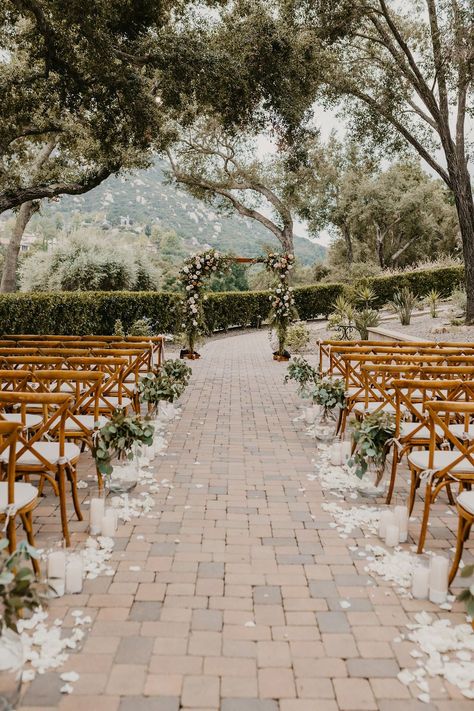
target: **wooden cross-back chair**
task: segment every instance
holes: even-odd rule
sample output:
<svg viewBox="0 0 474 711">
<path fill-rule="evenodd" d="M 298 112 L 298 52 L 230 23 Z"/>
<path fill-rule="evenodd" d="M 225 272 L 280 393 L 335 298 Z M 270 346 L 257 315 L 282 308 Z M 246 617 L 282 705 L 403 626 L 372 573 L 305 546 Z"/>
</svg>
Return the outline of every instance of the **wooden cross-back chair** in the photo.
<svg viewBox="0 0 474 711">
<path fill-rule="evenodd" d="M 343 368 L 345 371 L 345 379 L 346 391 L 348 394 L 348 409 L 351 410 L 355 403 L 375 401 L 378 399 L 376 395 L 377 389 L 372 394 L 370 388 L 373 384 L 368 385 L 365 366 L 381 366 L 381 368 L 388 365 L 413 366 L 420 367 L 420 365 L 429 363 L 437 364 L 443 362 L 443 357 L 430 355 L 426 356 L 418 354 L 412 354 L 408 355 L 397 351 L 391 354 L 345 354 L 342 356 Z M 387 373 L 387 378 L 390 371 L 379 370 L 382 380 L 386 379 L 383 373 Z"/>
<path fill-rule="evenodd" d="M 66 393 L 18 392 L 0 392 L 0 421 L 4 410 L 16 406 L 20 408 L 23 428 L 19 430 L 16 455 L 16 476 L 28 478 L 33 475 L 39 477 L 39 489 L 41 493 L 45 480 L 52 485 L 54 491 L 59 498 L 63 536 L 68 546 L 70 543 L 66 503 L 66 479 L 70 482 L 73 503 L 78 520 L 83 520 L 77 493 L 77 477 L 76 468 L 80 453 L 79 446 L 65 440 L 65 424 L 69 414 L 69 406 L 74 399 Z M 26 433 L 26 414 L 32 406 L 45 408 L 45 415 L 42 423 L 29 438 Z M 51 432 L 57 437 L 56 441 L 51 441 Z"/>
<path fill-rule="evenodd" d="M 79 337 L 72 335 L 48 334 L 12 334 L 7 337 L 18 342 L 25 341 L 30 341 L 34 340 L 41 341 L 55 340 L 60 341 L 75 340 Z"/>
<path fill-rule="evenodd" d="M 125 396 L 130 399 L 132 407 L 138 412 L 139 406 L 137 390 L 140 374 L 144 372 L 149 372 L 149 365 L 150 351 L 147 349 L 122 349 L 111 348 L 107 349 L 97 349 L 92 354 L 101 357 L 112 356 L 125 359 L 127 363 L 123 372 L 121 385 Z"/>
<path fill-rule="evenodd" d="M 37 370 L 46 369 L 60 369 L 64 363 L 64 357 L 29 355 L 31 356 L 22 356 L 10 356 L 2 358 L 0 355 L 0 364 L 4 367 L 19 370 L 25 370 L 33 372 Z"/>
<path fill-rule="evenodd" d="M 20 356 L 37 355 L 40 353 L 40 349 L 37 347 L 14 346 L 16 347 L 3 346 L 5 347 L 0 347 L 0 358 L 12 356 Z"/>
<path fill-rule="evenodd" d="M 65 359 L 72 357 L 79 356 L 85 356 L 90 354 L 91 350 L 90 348 L 76 348 L 69 347 L 69 342 L 67 345 L 66 343 L 60 348 L 41 348 L 38 352 L 42 355 L 52 357 L 59 357 Z"/>
<path fill-rule="evenodd" d="M 34 380 L 34 376 L 32 371 L 24 369 L 14 369 L 12 370 L 0 370 L 0 390 L 14 392 L 36 392 L 37 384 Z M 43 414 L 34 413 L 26 412 L 24 423 L 28 432 L 29 432 L 40 426 L 43 420 Z M 20 424 L 23 422 L 21 414 L 17 412 L 4 412 L 3 415 L 4 420 Z"/>
<path fill-rule="evenodd" d="M 124 383 L 124 379 L 128 366 L 128 361 L 124 358 L 109 355 L 107 356 L 95 356 L 73 357 L 66 360 L 65 367 L 71 370 L 84 370 L 102 373 L 104 377 L 98 397 L 99 401 L 99 415 L 110 416 L 117 407 L 119 407 L 127 409 L 133 405 L 136 393 L 132 390 L 129 390 Z"/>
<path fill-rule="evenodd" d="M 458 514 L 458 527 L 455 553 L 449 575 L 449 584 L 451 584 L 455 577 L 461 560 L 465 542 L 468 540 L 472 526 L 474 522 L 474 490 L 463 490 L 456 499 L 456 506 Z"/>
<path fill-rule="evenodd" d="M 410 514 L 413 509 L 417 489 L 424 480 L 425 484 L 424 508 L 417 553 L 423 552 L 426 536 L 431 506 L 441 490 L 457 483 L 460 490 L 470 489 L 474 481 L 474 438 L 459 436 L 452 431 L 452 422 L 461 419 L 468 425 L 474 416 L 474 403 L 458 401 L 430 401 L 425 404 L 429 417 L 430 442 L 428 449 L 413 451 L 408 455 L 411 477 L 409 508 Z M 437 445 L 441 432 L 444 441 L 450 445 L 452 449 L 438 450 Z"/>
<path fill-rule="evenodd" d="M 18 436 L 21 425 L 10 422 L 0 421 L 0 464 L 1 468 L 0 483 L 0 525 L 6 534 L 8 540 L 10 554 L 16 550 L 16 517 L 20 516 L 29 544 L 35 547 L 32 519 L 32 513 L 38 503 L 39 490 L 30 483 L 16 482 L 16 456 Z M 33 565 L 37 574 L 39 571 L 37 561 L 33 560 Z"/>
<path fill-rule="evenodd" d="M 32 379 L 32 371 L 24 369 L 0 369 L 0 390 L 20 391 L 28 389 L 28 384 Z"/>
<path fill-rule="evenodd" d="M 465 400 L 469 398 L 469 389 L 465 389 L 466 382 L 459 379 L 421 379 L 418 373 L 416 378 L 412 379 L 397 378 L 390 383 L 395 396 L 395 407 L 396 429 L 394 437 L 393 453 L 390 482 L 387 494 L 386 504 L 390 504 L 395 484 L 399 464 L 404 456 L 411 452 L 416 447 L 429 447 L 430 437 L 429 416 L 425 406 L 427 402 L 435 400 Z M 438 447 L 443 441 L 443 432 L 438 426 L 435 430 Z"/>
<path fill-rule="evenodd" d="M 367 347 L 363 347 L 353 350 L 340 347 L 336 347 L 331 351 L 329 372 L 339 374 L 344 378 L 346 371 L 347 363 L 360 361 L 361 363 L 364 359 L 385 358 L 392 358 L 403 355 L 417 354 L 417 349 L 413 348 L 403 348 L 379 347 L 375 348 Z"/>
<path fill-rule="evenodd" d="M 65 392 L 71 396 L 73 400 L 69 403 L 67 416 L 64 427 L 66 440 L 72 440 L 80 443 L 83 450 L 86 445 L 91 449 L 93 442 L 93 433 L 107 423 L 107 418 L 100 414 L 100 403 L 101 391 L 105 377 L 104 372 L 84 370 L 46 370 L 36 372 L 34 376 L 39 386 L 39 391 L 52 393 Z M 52 428 L 51 433 L 55 438 L 60 422 Z"/>
<path fill-rule="evenodd" d="M 323 371 L 323 359 L 326 358 L 329 362 L 329 373 L 332 373 L 333 363 L 333 358 L 336 358 L 339 353 L 358 353 L 367 352 L 378 353 L 391 352 L 394 350 L 412 349 L 413 352 L 425 346 L 435 345 L 429 341 L 410 342 L 392 341 L 365 341 L 361 340 L 357 341 L 349 341 L 327 340 L 318 342 L 319 347 L 320 371 Z"/>
</svg>

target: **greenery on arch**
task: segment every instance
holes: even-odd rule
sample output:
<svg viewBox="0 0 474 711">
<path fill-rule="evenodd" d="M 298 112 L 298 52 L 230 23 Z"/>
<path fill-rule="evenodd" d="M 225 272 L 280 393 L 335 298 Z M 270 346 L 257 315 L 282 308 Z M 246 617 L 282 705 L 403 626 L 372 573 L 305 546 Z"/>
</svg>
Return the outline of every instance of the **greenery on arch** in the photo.
<svg viewBox="0 0 474 711">
<path fill-rule="evenodd" d="M 184 294 L 181 319 L 181 326 L 185 336 L 187 350 L 190 357 L 194 357 L 197 340 L 209 330 L 205 318 L 203 304 L 205 282 L 218 273 L 228 272 L 232 265 L 239 261 L 238 258 L 220 254 L 216 249 L 209 249 L 202 253 L 193 255 L 186 259 L 180 271 L 180 278 Z M 276 276 L 276 283 L 270 293 L 269 298 L 271 302 L 270 327 L 275 330 L 278 340 L 278 348 L 275 355 L 283 356 L 285 351 L 286 334 L 289 326 L 297 317 L 293 291 L 289 284 L 289 274 L 294 265 L 295 259 L 293 254 L 289 253 L 280 254 L 272 252 L 261 258 L 249 259 L 248 264 L 263 263 L 266 269 Z"/>
</svg>

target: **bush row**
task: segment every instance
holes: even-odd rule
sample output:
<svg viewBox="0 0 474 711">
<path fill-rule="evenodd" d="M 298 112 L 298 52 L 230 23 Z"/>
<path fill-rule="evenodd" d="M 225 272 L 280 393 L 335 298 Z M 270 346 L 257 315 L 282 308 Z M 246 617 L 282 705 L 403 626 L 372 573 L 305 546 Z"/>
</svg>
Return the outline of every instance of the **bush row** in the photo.
<svg viewBox="0 0 474 711">
<path fill-rule="evenodd" d="M 57 292 L 53 293 L 28 293 L 0 295 L 0 333 L 65 334 L 79 335 L 88 334 L 112 334 L 114 321 L 120 317 L 126 331 L 136 319 L 146 317 L 152 320 L 158 332 L 171 332 L 179 330 L 180 296 L 174 293 L 160 292 Z M 269 291 L 254 292 L 208 293 L 204 305 L 206 320 L 211 331 L 226 329 L 231 326 L 257 326 L 268 317 L 270 306 Z M 408 286 L 419 296 L 425 296 L 432 288 L 447 296 L 454 289 L 463 283 L 463 269 L 459 267 L 447 267 L 430 270 L 407 272 L 397 275 L 366 279 L 377 295 L 376 307 L 380 307 L 391 300 L 395 291 L 404 286 Z M 305 320 L 328 315 L 337 296 L 346 290 L 343 284 L 320 284 L 295 289 L 295 301 L 300 318 Z"/>
</svg>

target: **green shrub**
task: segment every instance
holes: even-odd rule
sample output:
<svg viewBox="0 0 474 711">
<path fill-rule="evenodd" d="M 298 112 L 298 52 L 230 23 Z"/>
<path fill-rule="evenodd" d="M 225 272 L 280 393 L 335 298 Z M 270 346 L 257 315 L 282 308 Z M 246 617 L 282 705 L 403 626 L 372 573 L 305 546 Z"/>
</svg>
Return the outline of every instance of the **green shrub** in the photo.
<svg viewBox="0 0 474 711">
<path fill-rule="evenodd" d="M 0 295 L 0 333 L 65 334 L 77 335 L 90 334 L 108 335 L 113 333 L 115 321 L 120 318 L 125 332 L 129 332 L 132 325 L 137 319 L 150 319 L 154 333 L 175 332 L 180 330 L 180 295 L 167 292 L 78 292 L 22 293 Z M 203 305 L 208 331 L 224 330 L 232 326 L 257 327 L 268 318 L 271 304 L 268 291 L 244 292 L 208 293 Z M 370 278 L 358 283 L 369 284 L 376 296 L 371 308 L 379 308 L 392 300 L 395 292 L 405 286 L 411 289 L 416 296 L 423 297 L 433 288 L 447 295 L 463 284 L 463 267 L 452 266 L 429 270 L 422 270 L 383 277 Z M 329 315 L 338 296 L 345 295 L 345 286 L 341 284 L 318 284 L 318 285 L 294 288 L 295 303 L 300 320 L 308 320 Z"/>
</svg>

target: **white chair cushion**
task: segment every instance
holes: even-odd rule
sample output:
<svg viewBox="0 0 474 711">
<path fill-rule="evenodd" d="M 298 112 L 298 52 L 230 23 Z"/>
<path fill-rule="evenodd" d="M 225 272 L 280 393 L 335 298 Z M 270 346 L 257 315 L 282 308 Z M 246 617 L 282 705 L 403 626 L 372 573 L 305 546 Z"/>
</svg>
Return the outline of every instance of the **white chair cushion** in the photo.
<svg viewBox="0 0 474 711">
<path fill-rule="evenodd" d="M 35 451 L 42 455 L 44 459 L 53 464 L 57 462 L 59 458 L 59 443 L 55 442 L 38 441 L 33 446 Z M 17 461 L 17 465 L 27 466 L 32 465 L 37 466 L 41 466 L 41 461 L 38 457 L 34 456 L 33 452 L 28 450 L 21 455 Z M 78 460 L 80 454 L 80 450 L 78 446 L 72 443 L 66 443 L 64 456 L 70 461 Z M 0 461 L 8 461 L 8 450 L 5 450 L 0 456 Z M 16 451 L 22 450 L 23 445 L 21 442 L 17 442 Z"/>
<path fill-rule="evenodd" d="M 116 396 L 109 396 L 106 394 L 104 394 L 101 404 L 104 403 L 110 404 L 113 407 L 128 407 L 132 404 L 132 400 L 126 397 L 122 397 L 120 405 L 119 404 L 119 398 Z"/>
<path fill-rule="evenodd" d="M 24 507 L 38 497 L 38 491 L 36 487 L 28 483 L 16 482 L 14 486 L 14 507 L 18 510 Z M 0 482 L 0 513 L 5 513 L 8 505 L 8 482 Z"/>
<path fill-rule="evenodd" d="M 449 429 L 456 437 L 461 438 L 463 434 L 466 430 L 463 424 L 453 424 L 449 426 Z M 474 438 L 474 424 L 470 424 L 468 428 L 467 432 L 470 438 Z"/>
<path fill-rule="evenodd" d="M 404 438 L 406 437 L 410 437 L 412 432 L 414 432 L 417 427 L 419 427 L 419 423 L 403 422 L 400 427 L 400 437 Z M 429 440 L 430 436 L 430 432 L 428 427 L 424 426 L 420 429 L 419 429 L 413 437 L 414 440 L 418 439 Z M 437 434 L 442 436 L 443 432 L 442 428 L 438 424 L 435 428 Z"/>
<path fill-rule="evenodd" d="M 41 425 L 43 421 L 43 417 L 39 415 L 31 414 L 26 413 L 25 418 L 26 429 L 32 429 Z M 22 418 L 20 413 L 2 413 L 2 419 L 12 422 L 22 424 Z"/>
<path fill-rule="evenodd" d="M 469 513 L 474 514 L 474 491 L 463 491 L 457 498 L 457 503 Z"/>
<path fill-rule="evenodd" d="M 101 416 L 96 419 L 94 415 L 75 415 L 75 419 L 79 421 L 86 429 L 93 431 L 96 427 L 96 423 L 98 423 L 98 428 L 102 427 L 109 421 L 107 417 Z M 65 425 L 65 431 L 82 431 L 79 425 L 73 418 L 67 418 Z"/>
<path fill-rule="evenodd" d="M 382 411 L 390 413 L 395 414 L 396 411 L 394 406 L 390 403 L 386 403 L 380 408 L 381 402 L 370 402 L 366 404 L 363 402 L 359 402 L 353 407 L 353 411 L 360 414 L 371 413 L 377 411 Z M 401 411 L 405 410 L 405 407 L 401 406 Z"/>
<path fill-rule="evenodd" d="M 443 469 L 459 457 L 459 453 L 457 450 L 453 451 L 449 451 L 439 450 L 434 453 L 433 469 Z M 413 465 L 422 470 L 429 469 L 429 450 L 422 450 L 409 453 L 408 459 Z M 459 473 L 474 473 L 474 466 L 469 461 L 465 459 L 456 464 L 451 471 Z"/>
</svg>

